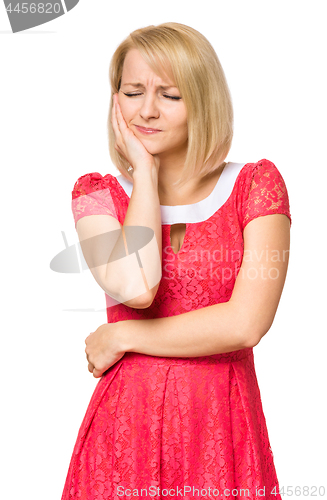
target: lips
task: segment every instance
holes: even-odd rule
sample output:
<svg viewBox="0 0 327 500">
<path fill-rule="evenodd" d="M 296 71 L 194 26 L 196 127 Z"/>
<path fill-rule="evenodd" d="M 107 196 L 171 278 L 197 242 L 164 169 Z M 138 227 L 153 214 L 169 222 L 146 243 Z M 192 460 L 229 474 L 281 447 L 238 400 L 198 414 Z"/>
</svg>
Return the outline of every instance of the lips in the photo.
<svg viewBox="0 0 327 500">
<path fill-rule="evenodd" d="M 161 130 L 160 129 L 148 128 L 136 125 L 134 125 L 138 131 L 142 133 L 142 134 L 149 135 L 155 134 L 161 132 Z"/>
</svg>

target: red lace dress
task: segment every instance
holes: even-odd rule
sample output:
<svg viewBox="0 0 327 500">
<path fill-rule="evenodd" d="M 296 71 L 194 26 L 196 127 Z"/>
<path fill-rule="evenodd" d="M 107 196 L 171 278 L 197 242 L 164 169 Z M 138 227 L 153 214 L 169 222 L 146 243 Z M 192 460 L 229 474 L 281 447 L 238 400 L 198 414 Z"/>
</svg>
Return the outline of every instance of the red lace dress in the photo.
<svg viewBox="0 0 327 500">
<path fill-rule="evenodd" d="M 140 497 L 179 499 L 238 498 L 281 500 L 255 370 L 252 347 L 232 352 L 202 357 L 159 357 L 136 353 L 127 353 L 103 374 L 94 391 L 79 431 L 61 500 L 101 500 Z M 196 204 L 176 207 L 161 206 L 163 257 L 161 282 L 155 299 L 150 308 L 137 310 L 116 302 L 106 295 L 108 323 L 131 319 L 159 318 L 176 315 L 229 300 L 243 257 L 243 229 L 253 218 L 274 213 L 284 214 L 291 220 L 287 190 L 282 176 L 273 163 L 264 159 L 258 162 L 245 164 L 227 163 L 210 197 Z M 75 223 L 81 217 L 93 214 L 110 214 L 123 224 L 133 184 L 124 177 L 91 173 L 78 178 L 72 194 Z M 175 255 L 170 245 L 170 225 L 186 222 L 185 237 L 180 251 Z"/>
</svg>

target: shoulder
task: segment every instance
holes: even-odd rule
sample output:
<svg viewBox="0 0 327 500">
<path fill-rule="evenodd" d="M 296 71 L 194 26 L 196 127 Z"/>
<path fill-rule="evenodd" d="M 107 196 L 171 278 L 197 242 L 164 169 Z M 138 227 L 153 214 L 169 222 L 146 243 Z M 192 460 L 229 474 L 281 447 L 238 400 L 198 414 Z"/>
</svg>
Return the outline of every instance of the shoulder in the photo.
<svg viewBox="0 0 327 500">
<path fill-rule="evenodd" d="M 85 174 L 78 178 L 74 185 L 72 193 L 72 199 L 98 191 L 106 189 L 110 189 L 110 192 L 119 192 L 120 185 L 115 176 L 108 174 L 104 176 L 97 172 L 93 172 Z"/>
<path fill-rule="evenodd" d="M 266 189 L 269 190 L 276 189 L 277 185 L 281 191 L 286 192 L 286 185 L 281 173 L 273 162 L 267 159 L 263 159 L 256 162 L 250 163 L 246 163 L 240 172 L 238 181 L 241 185 L 243 190 L 251 190 L 259 186 L 265 185 Z"/>
<path fill-rule="evenodd" d="M 255 163 L 251 163 L 247 164 L 243 167 L 239 181 L 239 195 L 242 217 L 243 229 L 250 220 L 261 215 L 266 215 L 274 213 L 278 213 L 287 215 L 291 221 L 288 191 L 284 180 L 280 172 L 273 162 L 267 159 L 263 159 Z"/>
<path fill-rule="evenodd" d="M 267 159 L 262 159 L 257 162 L 246 163 L 242 169 L 240 173 L 245 177 L 249 177 L 251 178 L 257 175 L 280 174 L 280 173 L 275 164 L 271 161 Z"/>
</svg>

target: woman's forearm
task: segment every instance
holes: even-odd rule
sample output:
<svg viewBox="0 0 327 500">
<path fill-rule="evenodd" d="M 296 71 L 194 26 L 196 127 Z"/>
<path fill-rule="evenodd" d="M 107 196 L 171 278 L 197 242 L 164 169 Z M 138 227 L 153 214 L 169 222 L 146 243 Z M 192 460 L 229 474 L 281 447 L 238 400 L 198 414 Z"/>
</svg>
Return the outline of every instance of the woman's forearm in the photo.
<svg viewBox="0 0 327 500">
<path fill-rule="evenodd" d="M 255 345 L 243 317 L 235 309 L 235 303 L 229 302 L 218 304 L 175 316 L 155 319 L 123 321 L 120 339 L 126 351 L 142 353 L 154 356 L 181 357 L 196 357 L 234 351 Z"/>
<path fill-rule="evenodd" d="M 133 190 L 125 218 L 121 237 L 123 237 L 126 253 L 131 254 L 130 248 L 138 249 L 138 255 L 142 262 L 142 268 L 140 268 L 135 253 L 128 264 L 129 268 L 121 260 L 110 262 L 115 253 L 111 255 L 107 268 L 107 275 L 115 278 L 116 284 L 119 284 L 120 297 L 133 297 L 129 300 L 123 301 L 127 306 L 140 308 L 149 306 L 157 291 L 161 279 L 162 259 L 162 235 L 160 205 L 158 193 L 158 181 L 156 168 L 154 167 L 147 170 L 135 171 L 133 177 Z M 146 231 L 141 228 L 151 229 L 154 233 L 154 239 L 148 243 Z M 133 235 L 127 231 L 129 226 L 140 226 L 140 232 L 133 231 Z M 146 290 L 144 294 L 144 285 Z"/>
</svg>

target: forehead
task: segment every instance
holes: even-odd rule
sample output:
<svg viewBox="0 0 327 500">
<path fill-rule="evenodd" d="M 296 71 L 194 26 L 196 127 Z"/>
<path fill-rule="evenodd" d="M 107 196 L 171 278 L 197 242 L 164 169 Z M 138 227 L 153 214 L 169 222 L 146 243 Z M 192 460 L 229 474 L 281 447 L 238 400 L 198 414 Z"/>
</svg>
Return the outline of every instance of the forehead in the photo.
<svg viewBox="0 0 327 500">
<path fill-rule="evenodd" d="M 158 85 L 175 85 L 172 75 L 170 77 L 163 69 L 159 76 L 159 67 L 157 72 L 148 64 L 142 56 L 138 49 L 134 49 L 129 50 L 125 57 L 122 74 L 122 84 L 127 83 L 133 83 L 137 82 L 141 83 L 145 83 L 150 80 Z"/>
</svg>

